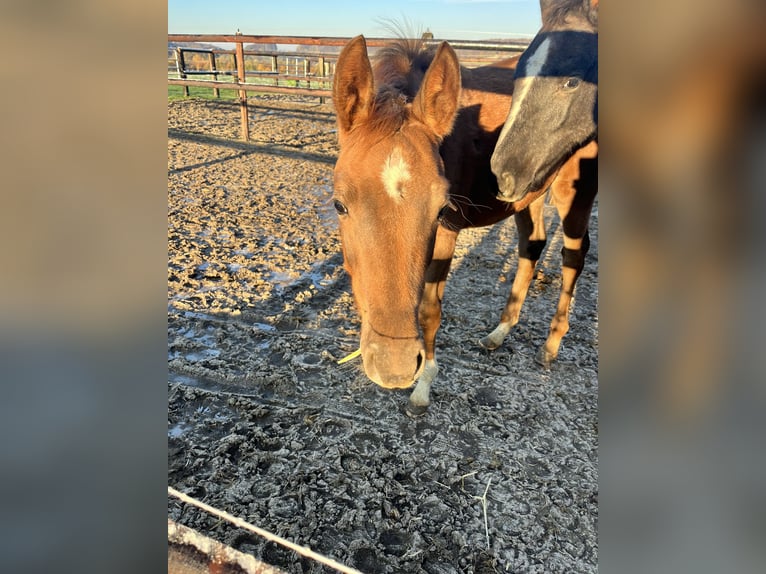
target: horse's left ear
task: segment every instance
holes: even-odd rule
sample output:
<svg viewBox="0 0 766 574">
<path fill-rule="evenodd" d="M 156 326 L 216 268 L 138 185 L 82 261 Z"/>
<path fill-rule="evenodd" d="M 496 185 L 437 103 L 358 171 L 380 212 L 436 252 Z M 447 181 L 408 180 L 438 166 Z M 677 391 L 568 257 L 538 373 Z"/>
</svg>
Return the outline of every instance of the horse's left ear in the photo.
<svg viewBox="0 0 766 574">
<path fill-rule="evenodd" d="M 439 47 L 433 60 L 426 73 L 420 88 L 413 101 L 412 107 L 414 115 L 432 129 L 440 139 L 450 133 L 456 116 L 459 102 L 461 83 L 460 67 L 457 56 L 452 47 L 446 42 L 442 42 Z"/>
</svg>

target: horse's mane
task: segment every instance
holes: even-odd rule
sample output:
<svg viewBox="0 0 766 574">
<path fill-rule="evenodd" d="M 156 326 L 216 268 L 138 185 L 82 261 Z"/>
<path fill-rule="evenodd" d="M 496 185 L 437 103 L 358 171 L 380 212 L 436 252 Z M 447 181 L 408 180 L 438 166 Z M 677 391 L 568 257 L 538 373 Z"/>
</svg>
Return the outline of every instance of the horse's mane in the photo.
<svg viewBox="0 0 766 574">
<path fill-rule="evenodd" d="M 417 93 L 425 74 L 435 55 L 435 48 L 426 45 L 423 39 L 398 38 L 377 50 L 372 59 L 373 73 L 377 89 L 372 120 L 375 124 L 374 128 L 388 132 L 395 131 L 403 125 L 409 113 L 407 103 L 411 101 Z"/>
</svg>

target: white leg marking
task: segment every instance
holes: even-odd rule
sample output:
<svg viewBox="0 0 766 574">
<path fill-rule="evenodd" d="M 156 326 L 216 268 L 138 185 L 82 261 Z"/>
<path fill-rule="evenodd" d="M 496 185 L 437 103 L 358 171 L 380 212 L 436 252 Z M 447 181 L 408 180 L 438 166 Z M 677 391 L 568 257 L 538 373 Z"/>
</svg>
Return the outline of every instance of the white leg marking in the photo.
<svg viewBox="0 0 766 574">
<path fill-rule="evenodd" d="M 430 405 L 430 387 L 438 372 L 438 366 L 435 359 L 431 360 L 426 360 L 423 372 L 419 378 L 409 400 L 414 405 L 424 407 Z"/>
<path fill-rule="evenodd" d="M 411 177 L 408 164 L 404 159 L 400 147 L 395 147 L 388 158 L 385 160 L 381 174 L 381 178 L 388 195 L 397 200 L 403 196 L 403 191 L 404 185 Z"/>
<path fill-rule="evenodd" d="M 498 348 L 511 330 L 511 325 L 509 321 L 505 323 L 501 322 L 494 330 L 480 341 L 480 344 L 484 347 L 491 350 Z"/>
</svg>

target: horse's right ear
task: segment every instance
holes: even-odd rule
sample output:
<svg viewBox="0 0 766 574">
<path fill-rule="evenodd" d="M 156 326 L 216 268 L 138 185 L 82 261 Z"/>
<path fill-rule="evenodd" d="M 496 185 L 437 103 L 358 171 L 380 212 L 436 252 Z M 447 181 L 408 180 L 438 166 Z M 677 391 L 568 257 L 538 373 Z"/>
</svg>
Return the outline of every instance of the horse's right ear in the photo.
<svg viewBox="0 0 766 574">
<path fill-rule="evenodd" d="M 598 16 L 599 0 L 590 0 L 589 11 L 589 19 L 597 29 L 598 27 Z"/>
<path fill-rule="evenodd" d="M 374 98 L 374 85 L 372 71 L 367 52 L 366 40 L 360 35 L 351 40 L 343 49 L 338 58 L 335 70 L 333 84 L 333 102 L 336 112 L 339 129 L 339 136 L 343 137 L 357 124 L 364 121 L 370 114 Z"/>
<path fill-rule="evenodd" d="M 556 3 L 555 0 L 540 0 L 541 19 L 544 26 L 548 22 L 550 18 L 550 12 Z M 584 0 L 587 2 L 588 0 Z"/>
<path fill-rule="evenodd" d="M 453 48 L 446 42 L 442 42 L 437 50 L 433 60 L 426 73 L 418 92 L 413 100 L 412 107 L 414 115 L 431 128 L 440 140 L 450 133 L 457 114 L 461 89 L 461 72 L 457 56 Z"/>
</svg>

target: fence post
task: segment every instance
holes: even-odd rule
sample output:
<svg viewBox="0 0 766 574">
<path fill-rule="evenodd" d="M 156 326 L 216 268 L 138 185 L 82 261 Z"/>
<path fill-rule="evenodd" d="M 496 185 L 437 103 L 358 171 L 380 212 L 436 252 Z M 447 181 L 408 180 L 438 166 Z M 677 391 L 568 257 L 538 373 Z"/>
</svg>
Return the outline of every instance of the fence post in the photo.
<svg viewBox="0 0 766 574">
<path fill-rule="evenodd" d="M 180 80 L 188 78 L 184 72 L 185 68 L 185 63 L 183 53 L 183 49 L 180 47 L 176 47 L 176 65 Z M 189 87 L 185 84 L 183 87 L 184 96 L 189 97 Z"/>
<path fill-rule="evenodd" d="M 274 73 L 273 78 L 274 78 L 273 85 L 278 85 L 279 66 L 278 61 L 278 57 L 275 55 L 271 55 L 271 71 Z"/>
<path fill-rule="evenodd" d="M 214 80 L 217 81 L 218 79 L 218 75 L 217 73 L 215 53 L 211 51 L 210 54 L 210 66 L 213 73 Z M 214 97 L 219 98 L 220 96 L 219 88 L 213 88 Z"/>
<path fill-rule="evenodd" d="M 325 78 L 325 57 L 320 55 L 318 62 L 317 76 L 320 78 Z M 320 96 L 319 100 L 321 105 L 322 104 L 326 103 L 324 96 Z M 322 89 L 324 88 L 324 84 L 323 80 L 320 80 L 319 84 Z"/>
<path fill-rule="evenodd" d="M 241 127 L 242 139 L 245 141 L 249 141 L 249 128 L 248 119 L 247 96 L 247 92 L 244 90 L 239 90 L 239 95 L 241 115 Z M 244 53 L 243 42 L 239 40 L 236 44 L 236 60 L 237 74 L 239 83 L 244 84 L 246 76 L 245 72 Z M 241 32 L 237 31 L 236 35 L 241 35 Z"/>
</svg>

